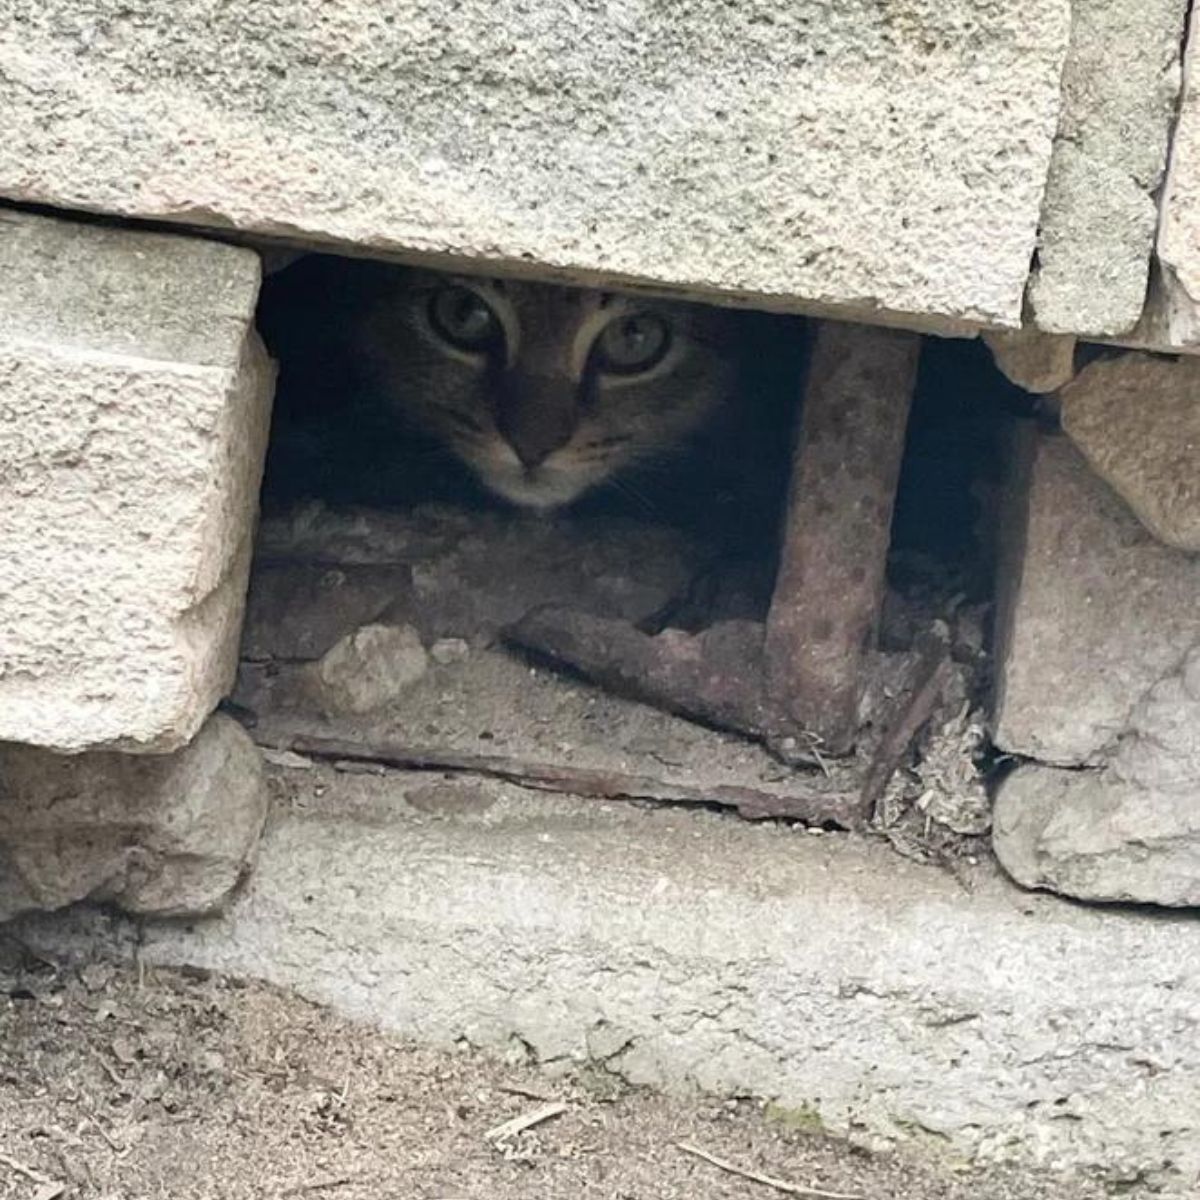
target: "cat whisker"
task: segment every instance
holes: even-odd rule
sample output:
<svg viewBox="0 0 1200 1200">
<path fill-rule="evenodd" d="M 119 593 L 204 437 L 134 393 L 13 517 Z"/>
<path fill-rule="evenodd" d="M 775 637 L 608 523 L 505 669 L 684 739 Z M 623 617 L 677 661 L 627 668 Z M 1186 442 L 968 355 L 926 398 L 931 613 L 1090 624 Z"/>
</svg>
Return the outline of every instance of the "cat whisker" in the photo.
<svg viewBox="0 0 1200 1200">
<path fill-rule="evenodd" d="M 661 513 L 657 506 L 628 480 L 617 475 L 604 482 L 615 490 L 628 498 L 649 517 L 656 519 L 660 517 Z"/>
<path fill-rule="evenodd" d="M 633 440 L 633 434 L 624 434 L 622 435 L 614 435 L 596 439 L 583 443 L 580 448 L 585 451 L 589 450 L 604 449 L 626 444 Z"/>
<path fill-rule="evenodd" d="M 445 420 L 459 430 L 481 435 L 485 434 L 486 430 L 482 423 L 472 416 L 447 409 L 442 415 Z"/>
<path fill-rule="evenodd" d="M 408 444 L 397 448 L 398 456 L 407 461 L 439 461 L 454 460 L 455 456 L 451 450 L 440 445 Z"/>
</svg>

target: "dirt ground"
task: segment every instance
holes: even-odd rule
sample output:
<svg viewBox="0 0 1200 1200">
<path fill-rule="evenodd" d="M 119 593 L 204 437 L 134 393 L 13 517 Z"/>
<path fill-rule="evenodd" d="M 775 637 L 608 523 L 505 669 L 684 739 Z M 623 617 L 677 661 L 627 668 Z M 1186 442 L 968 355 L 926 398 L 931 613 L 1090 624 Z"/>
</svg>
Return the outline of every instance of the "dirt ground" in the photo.
<svg viewBox="0 0 1200 1200">
<path fill-rule="evenodd" d="M 347 1022 L 324 1010 L 260 985 L 159 969 L 138 973 L 101 962 L 75 968 L 30 960 L 0 934 L 0 1083 L 0 1198 L 129 1200 L 317 1197 L 321 1200 L 584 1200 L 765 1200 L 812 1189 L 870 1200 L 1089 1200 L 1104 1193 L 1015 1172 L 980 1173 L 856 1150 L 750 1101 L 686 1100 L 620 1090 L 609 1076 L 548 1079 L 528 1066 L 505 1064 L 471 1051 L 435 1052 Z M 508 1138 L 489 1132 L 508 1120 L 536 1113 L 550 1103 L 564 1111 Z M 775 1185 L 715 1165 L 682 1145 L 777 1181 Z"/>
</svg>

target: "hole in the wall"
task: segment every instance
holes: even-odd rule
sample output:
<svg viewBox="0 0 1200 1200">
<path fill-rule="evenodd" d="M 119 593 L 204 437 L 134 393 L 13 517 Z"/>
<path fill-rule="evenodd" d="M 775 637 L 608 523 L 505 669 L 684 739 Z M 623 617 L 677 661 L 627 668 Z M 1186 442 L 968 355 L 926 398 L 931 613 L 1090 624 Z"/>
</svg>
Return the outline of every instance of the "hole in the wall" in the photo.
<svg viewBox="0 0 1200 1200">
<path fill-rule="evenodd" d="M 890 565 L 894 581 L 910 560 L 926 563 L 931 571 L 955 578 L 973 601 L 989 599 L 993 586 L 994 530 L 991 525 L 996 492 L 1001 483 L 1001 452 L 1007 427 L 1015 420 L 1034 417 L 1036 399 L 1004 378 L 996 368 L 989 350 L 980 340 L 925 339 L 893 523 L 893 547 Z"/>
<path fill-rule="evenodd" d="M 761 621 L 769 604 L 812 327 L 800 318 L 598 293 L 514 280 L 439 299 L 448 281 L 427 271 L 313 255 L 267 278 L 259 325 L 281 371 L 263 497 L 264 516 L 236 703 L 252 716 L 256 738 L 280 749 L 438 771 L 473 772 L 579 794 L 735 806 L 750 815 L 792 816 L 779 802 L 798 771 L 830 774 L 818 751 L 801 763 L 780 761 L 750 739 L 638 703 L 505 643 L 505 630 L 538 604 L 581 608 L 644 633 L 704 631 L 719 622 Z M 925 340 L 893 520 L 881 641 L 903 653 L 919 623 L 937 612 L 985 611 L 993 584 L 989 515 L 1004 425 L 1031 411 L 1027 396 L 1004 381 L 979 342 Z M 562 505 L 514 503 L 513 474 L 528 457 L 551 464 L 573 447 L 590 484 Z M 616 346 L 609 392 L 592 375 L 606 304 L 639 319 Z M 505 426 L 497 393 L 517 384 L 547 391 Z M 508 380 L 509 351 L 489 357 L 488 338 L 523 337 L 539 344 Z M 818 807 L 807 823 L 830 829 L 846 822 Z M 574 424 L 545 435 L 531 420 L 561 421 L 566 407 Z M 648 444 L 628 462 L 621 449 L 633 435 Z M 662 317 L 672 354 L 655 358 Z M 645 377 L 621 380 L 625 354 Z M 573 491 L 571 480 L 546 490 L 550 501 Z M 680 418 L 700 396 L 704 417 Z M 490 314 L 472 308 L 471 295 L 488 299 Z M 541 323 L 521 335 L 520 320 Z"/>
<path fill-rule="evenodd" d="M 608 401 L 583 379 L 569 381 L 577 396 L 547 396 L 546 420 L 570 402 L 579 407 L 576 444 L 551 454 L 541 468 L 550 485 L 513 498 L 506 491 L 521 465 L 488 400 L 502 386 L 492 365 L 480 367 L 429 328 L 430 291 L 444 275 L 389 265 L 313 255 L 266 279 L 259 325 L 281 371 L 263 495 L 268 512 L 301 499 L 401 510 L 432 502 L 517 515 L 610 515 L 719 532 L 746 550 L 770 548 L 787 471 L 789 427 L 804 354 L 804 323 L 797 318 L 637 298 L 635 305 L 685 323 L 687 309 L 713 314 L 703 328 L 677 330 L 670 336 L 695 350 L 616 391 L 623 393 Z M 505 291 L 532 294 L 531 313 L 565 300 L 568 315 L 541 334 L 550 350 L 580 359 L 577 343 L 598 316 L 570 299 L 585 290 L 513 280 Z M 708 384 L 706 366 L 728 373 L 724 383 Z M 578 371 L 580 361 L 546 366 Z M 364 343 L 383 348 L 379 357 L 363 351 Z M 538 377 L 517 385 L 536 391 Z M 489 471 L 487 458 L 508 459 Z M 469 463 L 473 455 L 486 460 L 482 469 Z"/>
</svg>

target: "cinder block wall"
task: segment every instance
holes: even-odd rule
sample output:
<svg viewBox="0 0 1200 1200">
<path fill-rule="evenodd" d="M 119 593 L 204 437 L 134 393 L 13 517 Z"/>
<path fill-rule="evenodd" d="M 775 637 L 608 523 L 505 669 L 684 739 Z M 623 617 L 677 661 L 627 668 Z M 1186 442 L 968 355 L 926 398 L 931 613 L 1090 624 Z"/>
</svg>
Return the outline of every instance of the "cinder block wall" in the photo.
<svg viewBox="0 0 1200 1200">
<path fill-rule="evenodd" d="M 0 153 L 0 197 L 402 254 L 636 282 L 879 319 L 1019 325 L 1035 252 L 1039 254 L 1030 310 L 1037 327 L 1060 333 L 1128 335 L 1140 318 L 1155 229 L 1155 210 L 1181 78 L 1179 53 L 1187 0 L 906 0 L 902 5 L 795 3 L 588 6 L 561 0 L 530 5 L 467 4 L 450 15 L 421 0 L 311 4 L 281 0 L 217 11 L 197 0 L 101 0 L 84 14 L 66 0 L 12 0 L 0 31 L 0 109 L 7 115 Z M 1172 276 L 1185 292 L 1189 281 L 1192 112 L 1188 106 L 1165 208 Z"/>
<path fill-rule="evenodd" d="M 453 12 L 416 0 L 272 0 L 217 10 L 202 0 L 8 0 L 0 19 L 0 204 L 51 206 L 60 219 L 0 208 L 0 742 L 0 788 L 0 915 L 99 896 L 140 912 L 196 912 L 224 903 L 253 852 L 267 806 L 259 757 L 235 723 L 212 715 L 234 672 L 271 395 L 271 371 L 252 328 L 261 265 L 239 237 L 446 265 L 621 284 L 964 336 L 985 332 L 1005 373 L 1039 392 L 1060 389 L 1070 439 L 1039 434 L 1017 456 L 999 651 L 998 742 L 1012 753 L 1047 759 L 1015 774 L 1000 797 L 997 848 L 1017 879 L 1090 898 L 1200 904 L 1194 799 L 1200 790 L 1200 699 L 1195 638 L 1200 410 L 1189 365 L 1139 354 L 1117 377 L 1098 364 L 1072 381 L 1075 338 L 1190 354 L 1200 348 L 1200 110 L 1183 39 L 1187 0 L 927 0 L 771 3 L 466 4 Z M 1194 1065 L 1182 1055 L 1153 1118 L 1127 1120 L 1123 1095 L 1080 1108 L 1087 1138 L 1121 1123 L 1138 1161 L 1178 1127 L 1196 1091 Z M 178 235 L 82 223 L 80 212 L 179 225 Z M 1017 1101 L 952 1135 L 964 1146 L 1005 1125 Z M 1188 987 L 1196 981 L 1184 925 L 1172 952 Z M 1153 1020 L 1134 1039 L 1156 1063 Z"/>
</svg>

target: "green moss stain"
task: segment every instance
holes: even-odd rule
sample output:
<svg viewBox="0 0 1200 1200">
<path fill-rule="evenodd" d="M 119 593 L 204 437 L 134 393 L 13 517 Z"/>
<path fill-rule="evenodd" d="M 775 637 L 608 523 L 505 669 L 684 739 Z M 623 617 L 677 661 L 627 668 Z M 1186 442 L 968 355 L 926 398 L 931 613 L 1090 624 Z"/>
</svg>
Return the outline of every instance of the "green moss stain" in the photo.
<svg viewBox="0 0 1200 1200">
<path fill-rule="evenodd" d="M 768 1102 L 763 1111 L 766 1119 L 795 1132 L 813 1134 L 826 1132 L 825 1124 L 818 1109 L 814 1106 L 806 1103 L 795 1107 L 790 1107 Z"/>
</svg>

